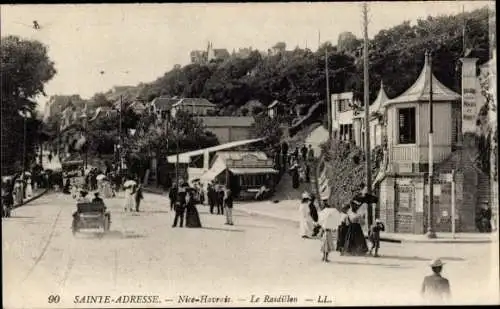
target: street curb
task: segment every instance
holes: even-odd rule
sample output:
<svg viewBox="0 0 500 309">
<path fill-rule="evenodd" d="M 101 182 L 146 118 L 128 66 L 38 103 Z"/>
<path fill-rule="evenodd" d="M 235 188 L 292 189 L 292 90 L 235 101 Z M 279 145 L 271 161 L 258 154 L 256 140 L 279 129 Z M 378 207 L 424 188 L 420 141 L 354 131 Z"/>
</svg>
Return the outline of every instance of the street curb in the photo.
<svg viewBox="0 0 500 309">
<path fill-rule="evenodd" d="M 417 243 L 440 244 L 478 244 L 491 243 L 495 242 L 491 239 L 480 239 L 474 240 L 470 239 L 466 240 L 454 239 L 433 239 L 435 240 L 429 239 L 402 239 L 387 237 L 381 237 L 381 241 L 396 243 Z M 289 219 L 253 211 L 244 209 L 237 209 L 237 210 L 248 214 L 254 216 L 259 216 L 285 221 L 292 223 L 299 224 L 296 220 Z"/>
<path fill-rule="evenodd" d="M 35 200 L 36 200 L 44 195 L 50 191 L 49 189 L 45 189 L 40 193 L 25 201 L 24 201 L 20 204 L 13 206 L 12 209 L 15 209 L 23 206 Z"/>
<path fill-rule="evenodd" d="M 153 189 L 147 188 L 148 187 L 143 187 L 144 192 L 155 194 L 162 195 L 164 195 L 164 192 L 160 192 Z"/>
</svg>

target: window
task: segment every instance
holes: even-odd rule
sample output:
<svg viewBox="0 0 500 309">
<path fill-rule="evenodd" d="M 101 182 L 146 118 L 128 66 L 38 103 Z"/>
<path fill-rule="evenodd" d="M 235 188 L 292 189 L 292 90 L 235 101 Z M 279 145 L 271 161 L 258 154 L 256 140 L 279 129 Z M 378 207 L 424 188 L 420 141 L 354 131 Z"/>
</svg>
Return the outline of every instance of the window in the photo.
<svg viewBox="0 0 500 309">
<path fill-rule="evenodd" d="M 415 108 L 403 108 L 399 110 L 398 120 L 399 122 L 399 144 L 412 144 L 416 143 L 416 125 L 415 112 Z"/>
</svg>

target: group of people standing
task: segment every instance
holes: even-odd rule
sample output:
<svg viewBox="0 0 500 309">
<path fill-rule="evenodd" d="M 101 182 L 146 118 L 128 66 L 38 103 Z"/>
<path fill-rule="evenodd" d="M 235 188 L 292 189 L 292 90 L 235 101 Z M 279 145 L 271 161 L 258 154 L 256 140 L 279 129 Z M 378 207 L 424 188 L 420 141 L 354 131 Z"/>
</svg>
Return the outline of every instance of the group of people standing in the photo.
<svg viewBox="0 0 500 309">
<path fill-rule="evenodd" d="M 349 204 L 343 206 L 340 211 L 331 209 L 326 199 L 323 200 L 322 209 L 318 214 L 318 206 L 315 205 L 314 198 L 306 192 L 302 196 L 301 204 L 299 208 L 300 218 L 299 233 L 302 238 L 322 238 L 322 243 L 321 250 L 323 254 L 323 261 L 328 262 L 328 254 L 334 250 L 338 251 L 342 255 L 353 255 L 360 256 L 368 254 L 378 257 L 378 251 L 380 247 L 380 233 L 386 229 L 384 225 L 378 218 L 370 228 L 368 238 L 371 243 L 371 249 L 369 249 L 363 231 L 362 226 L 365 220 L 365 216 L 358 212 L 361 206 L 376 202 L 376 197 L 367 194 L 364 187 L 360 193 L 353 198 Z M 335 235 L 337 240 L 335 245 L 334 241 Z"/>
<path fill-rule="evenodd" d="M 177 227 L 177 223 L 179 222 L 179 226 L 183 228 L 185 218 L 186 227 L 193 228 L 202 228 L 201 222 L 198 211 L 196 207 L 197 200 L 196 197 L 196 190 L 188 185 L 187 183 L 183 183 L 182 185 L 178 187 L 176 186 L 172 187 L 169 193 L 169 195 L 171 202 L 171 207 L 175 212 L 175 216 L 174 221 L 172 226 L 173 228 Z"/>
</svg>

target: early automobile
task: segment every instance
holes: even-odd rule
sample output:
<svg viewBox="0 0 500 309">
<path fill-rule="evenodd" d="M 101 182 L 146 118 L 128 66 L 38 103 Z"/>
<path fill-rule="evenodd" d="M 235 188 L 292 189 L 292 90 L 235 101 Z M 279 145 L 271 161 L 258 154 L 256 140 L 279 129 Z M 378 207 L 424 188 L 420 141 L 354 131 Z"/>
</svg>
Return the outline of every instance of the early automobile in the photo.
<svg viewBox="0 0 500 309">
<path fill-rule="evenodd" d="M 64 178 L 69 178 L 79 176 L 79 175 L 84 176 L 84 161 L 82 160 L 73 160 L 69 161 L 66 161 L 61 163 Z"/>
<path fill-rule="evenodd" d="M 102 229 L 103 232 L 109 231 L 111 221 L 110 218 L 110 213 L 106 209 L 106 205 L 102 202 L 92 202 L 88 203 L 77 203 L 77 211 L 73 215 L 72 231 L 74 235 L 82 229 Z"/>
</svg>

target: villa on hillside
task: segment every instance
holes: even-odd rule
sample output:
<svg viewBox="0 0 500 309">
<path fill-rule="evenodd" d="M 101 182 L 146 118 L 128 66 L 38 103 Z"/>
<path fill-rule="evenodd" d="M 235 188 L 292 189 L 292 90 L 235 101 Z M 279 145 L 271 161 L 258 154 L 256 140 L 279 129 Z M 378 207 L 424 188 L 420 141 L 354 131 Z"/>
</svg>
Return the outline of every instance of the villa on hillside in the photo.
<svg viewBox="0 0 500 309">
<path fill-rule="evenodd" d="M 376 146 L 382 145 L 384 141 L 384 137 L 386 136 L 385 127 L 386 116 L 384 103 L 389 100 L 384 90 L 382 81 L 376 100 L 371 104 L 369 109 L 370 115 L 369 121 L 370 143 L 370 148 L 372 149 Z M 362 111 L 354 115 L 353 120 L 354 137 L 355 143 L 358 147 L 365 148 L 365 133 L 366 135 L 365 117 L 366 113 L 363 109 Z"/>
<path fill-rule="evenodd" d="M 181 110 L 186 112 L 194 116 L 207 116 L 212 114 L 216 112 L 218 106 L 203 98 L 181 98 L 176 101 L 171 107 L 171 116 L 175 117 L 176 113 Z"/>
</svg>

